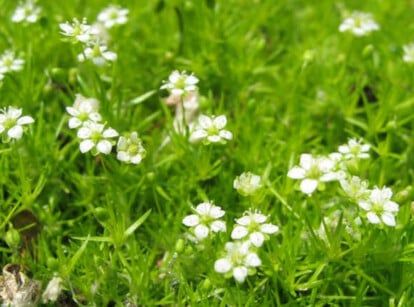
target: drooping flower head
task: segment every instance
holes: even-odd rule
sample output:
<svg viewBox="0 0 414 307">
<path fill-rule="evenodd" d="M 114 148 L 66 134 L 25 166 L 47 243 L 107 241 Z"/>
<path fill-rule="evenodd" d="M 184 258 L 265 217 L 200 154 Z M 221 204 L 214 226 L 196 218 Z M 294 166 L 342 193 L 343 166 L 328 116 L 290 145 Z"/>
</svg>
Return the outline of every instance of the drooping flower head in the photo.
<svg viewBox="0 0 414 307">
<path fill-rule="evenodd" d="M 18 7 L 16 9 L 11 19 L 13 21 L 11 22 L 19 23 L 24 22 L 31 23 L 35 23 L 39 18 L 41 12 L 41 8 L 40 7 L 35 5 L 35 1 L 30 0 L 26 0 L 26 2 L 22 3 L 20 3 Z"/>
<path fill-rule="evenodd" d="M 235 189 L 243 196 L 249 196 L 254 194 L 262 187 L 261 182 L 261 177 L 250 172 L 244 172 L 234 180 L 233 185 L 234 189 Z"/>
<path fill-rule="evenodd" d="M 198 125 L 196 125 L 194 130 L 190 136 L 190 142 L 198 142 L 202 141 L 206 145 L 213 143 L 217 143 L 224 144 L 228 141 L 232 139 L 233 135 L 230 131 L 224 129 L 227 123 L 226 115 L 214 116 L 210 117 L 206 115 L 200 115 L 198 121 Z"/>
<path fill-rule="evenodd" d="M 85 153 L 91 151 L 94 156 L 100 153 L 105 154 L 109 154 L 115 142 L 111 139 L 118 136 L 118 132 L 111 128 L 105 128 L 105 125 L 93 122 L 87 122 L 78 130 L 77 135 L 81 140 L 80 145 L 80 152 Z"/>
<path fill-rule="evenodd" d="M 252 244 L 257 247 L 262 246 L 264 240 L 268 239 L 270 234 L 276 233 L 279 229 L 279 227 L 270 223 L 266 223 L 268 216 L 264 215 L 259 211 L 248 211 L 240 218 L 236 219 L 236 225 L 233 230 L 230 237 L 234 240 L 244 240 Z"/>
<path fill-rule="evenodd" d="M 62 283 L 63 281 L 61 277 L 55 276 L 49 282 L 45 290 L 42 295 L 42 302 L 46 304 L 46 303 L 51 302 L 56 302 L 62 290 Z"/>
<path fill-rule="evenodd" d="M 80 94 L 76 94 L 76 98 L 74 103 L 72 107 L 66 107 L 66 111 L 72 116 L 70 119 L 68 124 L 70 129 L 79 128 L 87 122 L 94 122 L 98 123 L 102 120 L 101 116 L 98 112 L 99 106 L 99 101 L 94 98 L 86 98 Z"/>
<path fill-rule="evenodd" d="M 305 153 L 301 154 L 299 166 L 295 166 L 289 170 L 287 176 L 293 179 L 301 180 L 300 189 L 303 193 L 310 195 L 317 189 L 321 182 L 325 182 L 337 180 L 343 175 L 341 173 L 335 172 L 334 168 L 336 163 L 327 157 L 315 157 L 310 154 Z"/>
<path fill-rule="evenodd" d="M 190 227 L 191 232 L 195 235 L 196 240 L 200 241 L 208 237 L 211 231 L 214 232 L 226 232 L 226 225 L 224 221 L 219 219 L 224 216 L 225 212 L 220 207 L 215 205 L 210 202 L 204 202 L 195 207 L 195 214 L 189 215 L 184 218 L 182 222 L 185 226 Z"/>
<path fill-rule="evenodd" d="M 339 32 L 350 32 L 357 36 L 363 36 L 380 29 L 379 25 L 375 21 L 371 13 L 367 13 L 355 11 L 348 17 L 343 21 L 339 27 Z"/>
<path fill-rule="evenodd" d="M 128 163 L 139 164 L 146 155 L 146 151 L 142 145 L 142 141 L 141 140 L 136 132 L 132 132 L 131 134 L 124 136 L 120 136 L 118 140 L 117 147 L 117 159 L 123 162 Z"/>
<path fill-rule="evenodd" d="M 184 71 L 180 73 L 180 72 L 176 70 L 171 73 L 168 81 L 163 84 L 160 88 L 168 90 L 171 94 L 177 96 L 182 97 L 186 95 L 191 92 L 197 91 L 197 84 L 199 80 L 193 74 L 189 75 Z"/>
<path fill-rule="evenodd" d="M 399 205 L 393 201 L 391 201 L 392 193 L 392 189 L 384 187 L 381 189 L 377 187 L 371 191 L 368 200 L 360 200 L 358 203 L 359 207 L 366 211 L 366 216 L 368 220 L 371 224 L 378 224 L 382 223 L 388 226 L 396 226 L 395 215 L 399 210 Z"/>
<path fill-rule="evenodd" d="M 225 274 L 225 277 L 229 277 L 233 276 L 237 282 L 243 283 L 247 276 L 255 274 L 256 268 L 261 265 L 261 261 L 257 254 L 250 249 L 251 245 L 247 242 L 228 242 L 225 246 L 226 252 L 226 256 L 215 261 L 214 268 L 217 273 Z"/>
<path fill-rule="evenodd" d="M 34 122 L 33 118 L 29 116 L 22 116 L 22 109 L 11 106 L 0 110 L 0 132 L 3 136 L 3 141 L 7 142 L 14 139 L 17 140 L 21 138 L 24 131 L 23 126 Z"/>
<path fill-rule="evenodd" d="M 127 16 L 129 12 L 129 10 L 115 5 L 110 5 L 99 13 L 97 20 L 104 25 L 104 27 L 108 28 L 112 28 L 113 26 L 118 25 L 124 24 L 127 22 L 128 18 Z"/>
</svg>

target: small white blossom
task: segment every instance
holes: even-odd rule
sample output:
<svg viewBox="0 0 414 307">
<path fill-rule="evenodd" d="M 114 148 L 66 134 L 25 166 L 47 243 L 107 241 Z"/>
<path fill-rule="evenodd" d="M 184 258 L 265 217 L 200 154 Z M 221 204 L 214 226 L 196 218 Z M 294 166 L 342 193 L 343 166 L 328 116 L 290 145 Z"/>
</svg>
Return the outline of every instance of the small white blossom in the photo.
<svg viewBox="0 0 414 307">
<path fill-rule="evenodd" d="M 360 178 L 356 176 L 352 176 L 351 178 L 344 178 L 339 181 L 342 188 L 345 193 L 352 199 L 357 201 L 366 199 L 369 195 L 371 191 L 368 188 L 368 183 Z"/>
<path fill-rule="evenodd" d="M 132 132 L 129 136 L 123 136 L 119 137 L 117 145 L 117 159 L 124 162 L 128 163 L 139 164 L 146 155 L 146 151 L 142 145 L 142 141 L 141 140 L 136 132 Z"/>
<path fill-rule="evenodd" d="M 408 45 L 404 45 L 403 48 L 404 53 L 403 57 L 403 61 L 407 62 L 408 63 L 414 63 L 414 43 L 412 43 Z"/>
<path fill-rule="evenodd" d="M 249 242 L 257 247 L 261 247 L 265 239 L 268 239 L 268 235 L 276 233 L 279 229 L 279 227 L 270 223 L 265 223 L 269 216 L 264 215 L 258 211 L 248 211 L 240 218 L 235 220 L 237 224 L 233 229 L 230 237 L 234 240 L 247 239 L 246 243 Z"/>
<path fill-rule="evenodd" d="M 197 91 L 197 84 L 199 80 L 193 75 L 187 75 L 185 71 L 181 72 L 181 73 L 176 70 L 172 72 L 169 78 L 168 82 L 164 82 L 164 84 L 159 88 L 168 90 L 172 94 L 181 97 L 191 92 Z"/>
<path fill-rule="evenodd" d="M 112 5 L 110 5 L 99 13 L 97 20 L 101 23 L 107 28 L 111 28 L 116 25 L 120 25 L 126 23 L 128 19 L 127 14 L 128 16 L 129 11 L 128 9 L 122 8 L 118 6 Z"/>
<path fill-rule="evenodd" d="M 233 186 L 240 194 L 244 196 L 248 196 L 252 195 L 261 188 L 261 177 L 250 172 L 244 172 L 233 181 Z"/>
<path fill-rule="evenodd" d="M 114 142 L 110 139 L 118 136 L 118 132 L 111 128 L 105 129 L 105 125 L 93 122 L 87 122 L 78 130 L 77 135 L 81 140 L 80 145 L 80 150 L 83 154 L 91 150 L 93 155 L 96 155 L 100 153 L 105 154 L 110 154 Z"/>
<path fill-rule="evenodd" d="M 98 112 L 99 106 L 99 101 L 94 98 L 86 98 L 80 94 L 76 94 L 76 98 L 73 107 L 66 107 L 66 111 L 72 116 L 69 120 L 68 124 L 70 129 L 78 128 L 87 122 L 99 122 L 102 120 L 101 116 Z"/>
<path fill-rule="evenodd" d="M 45 290 L 42 295 L 42 302 L 45 304 L 49 302 L 56 302 L 62 290 L 62 278 L 58 277 L 53 277 L 49 282 Z"/>
<path fill-rule="evenodd" d="M 342 32 L 348 31 L 352 33 L 357 36 L 363 36 L 368 34 L 373 31 L 379 30 L 380 28 L 373 18 L 372 14 L 355 11 L 348 17 L 343 21 L 339 27 L 339 31 Z"/>
<path fill-rule="evenodd" d="M 16 139 L 16 140 L 21 138 L 23 133 L 23 125 L 34 123 L 34 119 L 29 116 L 22 116 L 22 109 L 10 106 L 0 110 L 0 134 L 3 134 L 4 141 L 8 141 L 11 139 Z"/>
<path fill-rule="evenodd" d="M 221 258 L 215 261 L 214 268 L 217 273 L 225 274 L 225 277 L 229 277 L 233 276 L 237 282 L 243 283 L 247 276 L 255 274 L 256 268 L 261 265 L 261 261 L 257 254 L 250 250 L 250 244 L 247 242 L 227 242 L 225 247 L 227 254 L 224 258 Z"/>
<path fill-rule="evenodd" d="M 203 141 L 204 144 L 217 143 L 223 144 L 232 139 L 233 135 L 230 131 L 224 129 L 227 123 L 226 115 L 214 116 L 210 117 L 206 115 L 200 115 L 198 119 L 198 123 L 194 130 L 190 136 L 190 142 L 196 142 Z"/>
<path fill-rule="evenodd" d="M 59 26 L 61 30 L 61 34 L 69 38 L 72 42 L 76 43 L 77 42 L 88 43 L 93 40 L 94 34 L 90 25 L 86 24 L 86 19 L 84 18 L 80 23 L 78 19 L 74 18 L 72 22 L 72 23 L 67 22 L 59 24 Z"/>
<path fill-rule="evenodd" d="M 97 43 L 92 46 L 89 46 L 84 49 L 83 53 L 82 53 L 78 55 L 78 59 L 81 63 L 82 62 L 86 60 L 92 60 L 93 63 L 98 66 L 102 66 L 109 62 L 114 62 L 117 58 L 117 54 L 113 52 L 107 50 L 107 47 L 103 45 L 100 45 Z"/>
<path fill-rule="evenodd" d="M 315 157 L 310 154 L 301 154 L 299 166 L 295 166 L 288 172 L 287 176 L 294 179 L 302 180 L 300 186 L 301 191 L 306 194 L 310 195 L 317 189 L 321 182 L 326 182 L 330 181 L 337 180 L 341 177 L 341 173 L 338 173 L 334 171 L 335 162 L 330 159 L 326 157 Z"/>
<path fill-rule="evenodd" d="M 5 74 L 14 71 L 18 71 L 22 70 L 24 64 L 24 60 L 19 58 L 16 58 L 14 52 L 10 51 L 6 51 L 0 58 L 0 74 L 4 75 Z"/>
<path fill-rule="evenodd" d="M 362 200 L 358 202 L 359 207 L 368 212 L 367 213 L 366 216 L 369 222 L 373 224 L 380 224 L 381 222 L 388 226 L 396 226 L 395 215 L 399 210 L 399 205 L 391 200 L 392 194 L 392 189 L 384 187 L 382 189 L 374 188 L 371 192 L 367 200 Z"/>
<path fill-rule="evenodd" d="M 200 241 L 208 237 L 210 231 L 215 232 L 226 232 L 226 225 L 224 221 L 219 219 L 224 216 L 225 212 L 218 206 L 213 205 L 211 202 L 205 202 L 198 205 L 195 209 L 196 214 L 189 215 L 184 218 L 182 222 L 185 226 L 190 227 L 195 236 L 198 241 Z"/>
<path fill-rule="evenodd" d="M 340 145 L 337 150 L 343 155 L 345 159 L 366 159 L 370 157 L 369 152 L 371 146 L 368 144 L 363 144 L 361 139 L 356 139 L 350 138 L 347 144 Z"/>
<path fill-rule="evenodd" d="M 39 18 L 39 16 L 41 12 L 41 8 L 35 5 L 35 1 L 28 0 L 24 3 L 20 3 L 18 7 L 16 9 L 11 19 L 13 22 L 17 23 L 24 22 L 31 23 L 35 23 Z"/>
</svg>

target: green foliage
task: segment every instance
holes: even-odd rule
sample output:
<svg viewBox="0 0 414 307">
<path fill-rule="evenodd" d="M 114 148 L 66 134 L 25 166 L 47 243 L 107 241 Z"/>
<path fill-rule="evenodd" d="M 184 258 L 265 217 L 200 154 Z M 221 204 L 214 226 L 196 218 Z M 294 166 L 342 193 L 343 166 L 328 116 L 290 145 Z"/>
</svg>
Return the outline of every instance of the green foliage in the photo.
<svg viewBox="0 0 414 307">
<path fill-rule="evenodd" d="M 15 8 L 15 1 L 0 0 L 0 54 L 10 48 L 27 61 L 22 71 L 5 76 L 0 86 L 0 107 L 14 105 L 36 119 L 20 141 L 0 144 L 0 234 L 0 264 L 16 263 L 45 285 L 55 273 L 62 277 L 66 297 L 80 305 L 105 306 L 109 304 L 200 306 L 408 306 L 414 305 L 414 231 L 412 212 L 414 170 L 413 149 L 414 107 L 413 66 L 402 61 L 402 47 L 413 40 L 412 2 L 408 1 L 351 1 L 193 0 L 114 1 L 129 10 L 128 22 L 111 30 L 110 48 L 118 54 L 117 62 L 99 68 L 90 63 L 78 63 L 79 46 L 62 41 L 58 23 L 84 17 L 92 23 L 109 1 L 97 0 L 37 1 L 43 10 L 40 21 L 28 25 L 11 23 L 10 18 Z M 393 187 L 395 201 L 400 205 L 396 228 L 378 228 L 364 220 L 360 226 L 361 240 L 353 240 L 341 224 L 327 231 L 327 240 L 321 239 L 316 232 L 326 215 L 333 211 L 325 206 L 330 201 L 337 207 L 356 206 L 338 199 L 338 183 L 331 183 L 326 190 L 307 197 L 295 188 L 295 182 L 285 176 L 302 153 L 329 154 L 350 137 L 362 138 L 372 145 L 371 160 L 361 165 L 358 173 L 373 185 Z M 165 105 L 160 85 L 176 69 L 194 73 L 200 80 L 201 114 L 226 114 L 233 141 L 213 148 L 192 144 L 182 135 L 172 132 L 174 110 Z M 138 131 L 148 155 L 139 165 L 123 164 L 113 155 L 80 154 L 76 131 L 68 129 L 66 107 L 72 105 L 77 93 L 100 100 L 102 117 L 117 131 Z M 229 238 L 233 221 L 251 207 L 261 209 L 280 230 L 266 241 L 259 253 L 263 265 L 241 285 L 214 272 L 214 261 L 222 256 L 223 245 Z M 229 230 L 205 243 L 203 250 L 185 237 L 186 228 L 181 221 L 197 204 L 210 199 L 225 210 Z M 358 37 L 337 31 L 346 10 L 370 11 L 382 28 L 368 36 Z M 241 197 L 233 188 L 233 179 L 246 171 L 261 175 L 265 185 L 259 201 Z"/>
</svg>

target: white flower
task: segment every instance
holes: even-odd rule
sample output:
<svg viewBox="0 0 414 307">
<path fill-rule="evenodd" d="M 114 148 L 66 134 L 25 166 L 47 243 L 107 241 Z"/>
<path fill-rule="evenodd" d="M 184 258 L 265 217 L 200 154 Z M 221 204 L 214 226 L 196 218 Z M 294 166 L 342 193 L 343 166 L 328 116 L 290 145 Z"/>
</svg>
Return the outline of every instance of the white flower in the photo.
<svg viewBox="0 0 414 307">
<path fill-rule="evenodd" d="M 334 172 L 335 162 L 330 159 L 326 157 L 314 157 L 310 154 L 301 154 L 299 166 L 295 166 L 288 172 L 287 176 L 294 179 L 302 180 L 300 186 L 301 191 L 306 194 L 311 195 L 318 187 L 321 182 L 326 182 L 330 181 L 337 180 L 341 177 L 341 173 Z"/>
<path fill-rule="evenodd" d="M 41 12 L 41 8 L 35 5 L 34 1 L 28 0 L 24 3 L 20 3 L 20 4 L 16 9 L 13 15 L 11 20 L 16 23 L 24 22 L 31 23 L 35 23 L 39 18 L 39 16 Z"/>
<path fill-rule="evenodd" d="M 49 282 L 45 290 L 42 295 L 42 301 L 43 303 L 54 302 L 57 300 L 62 289 L 62 278 L 58 277 L 53 277 Z"/>
<path fill-rule="evenodd" d="M 343 21 L 339 27 L 339 31 L 342 32 L 348 31 L 351 32 L 357 36 L 363 36 L 368 34 L 373 31 L 379 30 L 380 28 L 373 18 L 372 14 L 355 11 L 348 17 Z"/>
<path fill-rule="evenodd" d="M 77 43 L 75 42 L 89 43 L 93 38 L 94 32 L 93 34 L 92 29 L 90 25 L 86 24 L 86 19 L 84 18 L 80 23 L 78 19 L 74 18 L 71 24 L 68 22 L 59 24 L 60 29 L 62 30 L 61 34 L 68 37 L 72 42 Z"/>
<path fill-rule="evenodd" d="M 109 51 L 107 51 L 107 47 L 103 45 L 100 45 L 97 43 L 92 46 L 89 46 L 84 49 L 83 53 L 82 53 L 78 55 L 78 59 L 81 63 L 82 62 L 88 59 L 92 61 L 95 65 L 99 66 L 103 66 L 104 65 L 108 62 L 112 62 L 116 60 L 117 58 L 117 54 L 113 52 Z"/>
<path fill-rule="evenodd" d="M 370 157 L 369 152 L 371 146 L 368 144 L 363 144 L 361 139 L 356 140 L 358 139 L 350 138 L 347 144 L 340 145 L 337 150 L 343 155 L 345 159 L 366 159 Z"/>
<path fill-rule="evenodd" d="M 414 63 L 414 43 L 412 43 L 408 45 L 404 45 L 403 48 L 404 53 L 403 57 L 403 61 L 407 62 L 408 63 Z"/>
<path fill-rule="evenodd" d="M 24 62 L 24 60 L 22 59 L 16 58 L 14 52 L 10 51 L 6 51 L 0 58 L 0 74 L 5 74 L 12 71 L 18 71 L 22 70 Z"/>
<path fill-rule="evenodd" d="M 105 129 L 105 124 L 100 124 L 93 122 L 87 122 L 78 130 L 77 135 L 81 140 L 80 147 L 80 152 L 85 153 L 92 150 L 92 154 L 96 155 L 100 153 L 107 154 L 111 152 L 112 147 L 114 143 L 111 139 L 118 136 L 118 132 L 111 128 Z"/>
<path fill-rule="evenodd" d="M 117 159 L 124 162 L 128 163 L 139 164 L 146 155 L 146 151 L 142 145 L 142 141 L 141 140 L 136 132 L 132 132 L 129 136 L 123 136 L 119 137 L 117 145 Z"/>
<path fill-rule="evenodd" d="M 256 272 L 255 268 L 261 266 L 261 261 L 257 254 L 250 250 L 250 244 L 247 242 L 229 242 L 224 246 L 227 252 L 226 256 L 215 261 L 214 268 L 216 272 L 224 274 L 227 277 L 233 276 L 237 282 L 243 283 L 248 275 L 252 275 Z"/>
<path fill-rule="evenodd" d="M 107 28 L 110 28 L 116 25 L 124 24 L 126 23 L 128 18 L 127 17 L 129 10 L 118 6 L 112 5 L 110 5 L 110 6 L 101 11 L 96 19 L 100 22 Z"/>
<path fill-rule="evenodd" d="M 198 124 L 193 131 L 190 136 L 190 142 L 197 142 L 202 141 L 206 144 L 215 143 L 221 143 L 223 144 L 232 139 L 233 135 L 230 131 L 224 129 L 227 123 L 226 115 L 214 116 L 210 117 L 205 115 L 200 115 L 198 119 Z"/>
<path fill-rule="evenodd" d="M 34 122 L 33 118 L 29 116 L 22 116 L 22 109 L 9 106 L 8 108 L 4 108 L 0 110 L 1 114 L 0 115 L 0 134 L 7 133 L 4 137 L 5 141 L 9 141 L 11 139 L 21 139 L 23 132 L 23 125 L 30 124 Z"/>
<path fill-rule="evenodd" d="M 211 202 L 205 202 L 200 204 L 195 208 L 196 214 L 189 215 L 184 218 L 182 222 L 185 226 L 190 227 L 195 236 L 198 241 L 205 239 L 209 235 L 210 231 L 215 232 L 226 232 L 226 225 L 224 221 L 219 219 L 224 216 L 225 212 L 218 206 L 213 205 Z"/>
<path fill-rule="evenodd" d="M 234 180 L 233 185 L 234 189 L 236 189 L 241 195 L 246 196 L 252 195 L 258 190 L 261 188 L 261 177 L 250 172 L 244 172 Z"/>
<path fill-rule="evenodd" d="M 102 120 L 101 116 L 98 112 L 99 105 L 99 101 L 93 98 L 86 98 L 80 94 L 76 94 L 76 98 L 73 107 L 66 107 L 66 111 L 72 116 L 69 120 L 68 124 L 70 129 L 78 128 L 88 121 L 94 122 L 99 122 Z"/>
<path fill-rule="evenodd" d="M 197 91 L 197 84 L 199 80 L 193 75 L 187 75 L 185 71 L 181 72 L 181 73 L 176 70 L 170 74 L 168 82 L 164 82 L 164 84 L 159 88 L 163 89 L 167 89 L 172 95 L 176 95 L 180 97 L 185 96 L 187 93 Z"/>
<path fill-rule="evenodd" d="M 248 211 L 240 218 L 235 220 L 237 224 L 233 229 L 230 237 L 234 240 L 247 239 L 246 243 L 249 242 L 257 247 L 261 247 L 265 239 L 268 239 L 268 235 L 276 233 L 279 229 L 279 227 L 270 223 L 265 223 L 268 218 L 268 216 L 262 214 L 258 211 Z"/>
<path fill-rule="evenodd" d="M 352 178 L 344 178 L 339 181 L 342 188 L 347 195 L 352 199 L 357 201 L 367 199 L 371 191 L 368 188 L 368 183 L 360 178 L 356 176 L 352 176 Z"/>
<path fill-rule="evenodd" d="M 399 210 L 399 205 L 396 203 L 390 200 L 392 196 L 392 192 L 390 188 L 383 187 L 382 189 L 374 188 L 371 192 L 367 200 L 362 200 L 358 202 L 359 207 L 366 211 L 367 211 L 366 217 L 370 223 L 375 224 L 383 223 L 388 226 L 396 226 L 395 215 Z"/>
</svg>

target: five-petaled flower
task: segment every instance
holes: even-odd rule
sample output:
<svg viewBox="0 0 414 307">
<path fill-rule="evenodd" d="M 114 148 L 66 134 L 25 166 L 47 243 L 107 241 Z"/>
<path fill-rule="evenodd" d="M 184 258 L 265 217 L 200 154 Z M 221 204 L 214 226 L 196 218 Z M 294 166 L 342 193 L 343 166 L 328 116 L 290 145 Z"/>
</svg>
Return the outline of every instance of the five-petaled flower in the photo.
<svg viewBox="0 0 414 307">
<path fill-rule="evenodd" d="M 98 66 L 102 66 L 109 62 L 114 62 L 117 58 L 117 54 L 111 51 L 108 51 L 106 46 L 97 43 L 93 45 L 86 47 L 82 53 L 78 55 L 78 59 L 81 63 L 82 62 L 86 60 L 91 60 L 94 64 Z"/>
<path fill-rule="evenodd" d="M 14 71 L 18 71 L 22 70 L 24 62 L 24 60 L 19 58 L 16 58 L 14 52 L 10 51 L 6 51 L 0 58 L 0 74 L 3 75 L 10 72 Z"/>
<path fill-rule="evenodd" d="M 0 134 L 3 134 L 3 140 L 7 142 L 12 139 L 16 139 L 16 140 L 21 138 L 23 133 L 23 125 L 30 124 L 34 122 L 33 118 L 29 116 L 22 116 L 22 109 L 11 106 L 0 110 Z"/>
<path fill-rule="evenodd" d="M 132 132 L 131 134 L 124 136 L 120 136 L 118 140 L 117 147 L 117 159 L 123 162 L 137 164 L 139 164 L 146 155 L 146 151 L 142 145 L 142 141 L 141 140 L 136 132 Z"/>
<path fill-rule="evenodd" d="M 288 172 L 287 176 L 294 179 L 302 180 L 300 186 L 300 190 L 304 193 L 310 195 L 317 189 L 321 182 L 326 182 L 336 180 L 340 178 L 342 174 L 334 171 L 335 162 L 330 159 L 326 157 L 315 157 L 310 154 L 305 153 L 301 154 L 299 166 L 295 166 Z"/>
<path fill-rule="evenodd" d="M 16 9 L 11 19 L 13 22 L 17 23 L 24 22 L 31 23 L 35 23 L 39 18 L 40 12 L 41 14 L 41 9 L 40 7 L 35 5 L 35 1 L 29 0 L 28 0 L 24 3 L 20 3 L 18 7 Z"/>
<path fill-rule="evenodd" d="M 80 94 L 76 94 L 76 98 L 74 103 L 72 107 L 66 107 L 66 111 L 72 116 L 69 120 L 68 124 L 70 129 L 78 128 L 87 122 L 99 122 L 102 120 L 101 116 L 98 112 L 99 105 L 99 101 L 93 98 L 86 98 Z"/>
<path fill-rule="evenodd" d="M 360 178 L 361 177 L 353 176 L 350 178 L 344 178 L 339 181 L 341 186 L 343 190 L 351 199 L 355 201 L 366 200 L 371 192 L 368 188 L 368 183 Z"/>
<path fill-rule="evenodd" d="M 105 128 L 105 125 L 93 122 L 87 122 L 78 130 L 77 135 L 82 141 L 80 143 L 80 150 L 83 154 L 91 150 L 93 155 L 96 155 L 100 153 L 105 154 L 110 154 L 114 142 L 110 139 L 118 136 L 118 132 L 111 128 Z"/>
<path fill-rule="evenodd" d="M 244 172 L 233 181 L 233 187 L 243 196 L 249 196 L 255 194 L 261 187 L 261 177 L 250 172 Z"/>
<path fill-rule="evenodd" d="M 382 223 L 388 226 L 396 226 L 395 215 L 399 210 L 399 205 L 393 201 L 391 201 L 392 193 L 392 189 L 384 187 L 381 189 L 377 187 L 370 192 L 368 199 L 364 200 L 360 200 L 358 203 L 359 207 L 366 211 L 367 211 L 366 216 L 369 222 L 373 224 L 378 224 Z"/>
<path fill-rule="evenodd" d="M 371 146 L 368 144 L 364 144 L 362 140 L 358 139 L 350 138 L 347 144 L 340 145 L 338 148 L 339 153 L 343 155 L 346 160 L 351 159 L 366 159 L 370 157 L 369 152 Z"/>
<path fill-rule="evenodd" d="M 279 229 L 279 227 L 270 223 L 265 223 L 269 217 L 265 215 L 258 211 L 248 211 L 240 218 L 236 219 L 237 224 L 233 229 L 230 237 L 234 240 L 244 240 L 252 244 L 257 247 L 261 247 L 265 239 L 268 239 L 268 235 L 276 233 Z"/>
<path fill-rule="evenodd" d="M 215 205 L 210 202 L 204 202 L 200 204 L 194 209 L 196 214 L 192 214 L 185 217 L 182 222 L 186 227 L 191 227 L 191 230 L 195 236 L 196 240 L 200 241 L 208 237 L 210 231 L 215 232 L 226 232 L 226 225 L 224 221 L 219 219 L 224 216 L 225 212 L 220 207 Z"/>
<path fill-rule="evenodd" d="M 86 24 L 86 19 L 84 18 L 81 23 L 78 19 L 74 18 L 72 22 L 72 23 L 67 22 L 59 24 L 59 26 L 61 30 L 61 34 L 69 38 L 72 42 L 77 43 L 77 42 L 88 43 L 93 39 L 93 34 L 92 29 L 90 25 Z"/>
<path fill-rule="evenodd" d="M 104 25 L 105 28 L 111 28 L 116 25 L 120 25 L 126 23 L 128 19 L 127 16 L 130 10 L 113 5 L 110 5 L 99 13 L 97 20 Z"/>
<path fill-rule="evenodd" d="M 200 115 L 198 119 L 198 124 L 192 132 L 190 136 L 190 142 L 196 142 L 203 141 L 204 144 L 217 143 L 223 144 L 232 139 L 233 135 L 230 131 L 224 129 L 227 123 L 226 115 L 214 116 L 210 117 L 206 115 Z"/>
<path fill-rule="evenodd" d="M 379 30 L 380 28 L 373 18 L 372 14 L 368 13 L 361 12 L 355 11 L 348 17 L 343 21 L 339 27 L 339 31 L 342 32 L 348 31 L 352 33 L 357 36 L 363 36 L 368 34 L 373 31 Z"/>
<path fill-rule="evenodd" d="M 243 283 L 248 275 L 252 275 L 256 272 L 256 268 L 261 265 L 261 261 L 257 254 L 251 250 L 250 251 L 251 245 L 247 242 L 228 242 L 225 246 L 226 252 L 227 252 L 226 256 L 215 261 L 214 268 L 216 272 L 220 273 L 225 274 L 225 277 L 229 277 L 233 276 L 237 282 Z"/>
<path fill-rule="evenodd" d="M 187 75 L 185 71 L 181 72 L 181 73 L 176 70 L 170 74 L 168 82 L 164 82 L 164 84 L 159 88 L 168 90 L 171 94 L 177 96 L 181 97 L 191 92 L 197 91 L 197 87 L 196 85 L 198 82 L 200 80 L 193 75 Z"/>
</svg>

